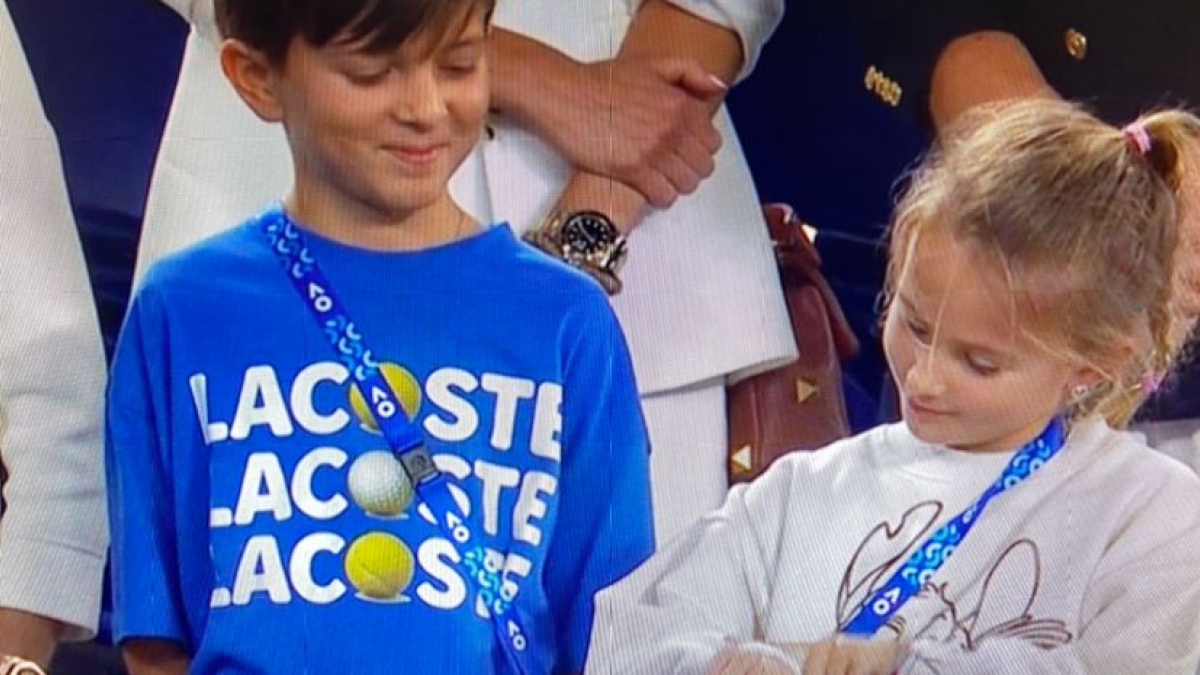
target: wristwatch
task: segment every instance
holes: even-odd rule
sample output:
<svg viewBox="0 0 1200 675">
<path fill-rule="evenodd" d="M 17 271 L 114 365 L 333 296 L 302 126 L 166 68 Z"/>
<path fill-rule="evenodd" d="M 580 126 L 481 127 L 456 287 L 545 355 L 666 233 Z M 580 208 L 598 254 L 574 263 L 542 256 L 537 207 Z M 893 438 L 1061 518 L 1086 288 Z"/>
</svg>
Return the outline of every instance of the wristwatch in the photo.
<svg viewBox="0 0 1200 675">
<path fill-rule="evenodd" d="M 46 675 L 45 671 L 33 661 L 14 656 L 6 655 L 0 655 L 0 675 Z"/>
<path fill-rule="evenodd" d="M 555 211 L 542 224 L 525 235 L 525 239 L 538 248 L 586 272 L 598 280 L 610 296 L 621 292 L 622 284 L 617 274 L 624 262 L 628 252 L 627 241 L 608 216 L 595 210 Z"/>
</svg>

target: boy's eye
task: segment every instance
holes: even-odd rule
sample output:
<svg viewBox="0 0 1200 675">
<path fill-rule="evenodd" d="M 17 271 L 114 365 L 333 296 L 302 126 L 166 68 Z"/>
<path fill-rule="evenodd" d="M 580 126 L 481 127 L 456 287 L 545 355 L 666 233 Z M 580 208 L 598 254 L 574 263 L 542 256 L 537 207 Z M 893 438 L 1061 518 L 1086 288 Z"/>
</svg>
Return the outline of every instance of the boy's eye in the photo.
<svg viewBox="0 0 1200 675">
<path fill-rule="evenodd" d="M 347 72 L 346 76 L 352 83 L 365 86 L 379 83 L 387 76 L 391 69 L 389 68 L 382 68 L 380 69 L 374 69 L 352 70 Z"/>
<path fill-rule="evenodd" d="M 481 52 L 473 50 L 469 51 L 458 51 L 442 61 L 441 67 L 444 71 L 457 74 L 467 74 L 475 72 L 480 62 Z"/>
<path fill-rule="evenodd" d="M 465 61 L 467 60 L 459 60 L 461 61 L 445 63 L 442 67 L 444 71 L 454 74 L 469 74 L 475 72 L 478 62 L 475 60 Z"/>
<path fill-rule="evenodd" d="M 387 58 L 371 55 L 356 53 L 341 60 L 340 68 L 343 75 L 353 83 L 363 85 L 375 84 L 383 80 L 392 70 L 394 64 Z"/>
</svg>

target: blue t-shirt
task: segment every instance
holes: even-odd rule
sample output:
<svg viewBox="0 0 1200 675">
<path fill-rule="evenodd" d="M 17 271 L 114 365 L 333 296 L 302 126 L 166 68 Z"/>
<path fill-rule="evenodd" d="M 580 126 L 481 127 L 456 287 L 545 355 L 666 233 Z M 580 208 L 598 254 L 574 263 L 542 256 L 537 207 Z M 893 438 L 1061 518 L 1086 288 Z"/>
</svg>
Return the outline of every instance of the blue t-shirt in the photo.
<svg viewBox="0 0 1200 675">
<path fill-rule="evenodd" d="M 358 458 L 388 446 L 350 404 L 351 380 L 252 221 L 157 264 L 131 305 L 116 353 L 109 396 L 107 456 L 112 524 L 116 640 L 143 637 L 178 641 L 192 656 L 192 673 L 418 673 L 441 674 L 505 672 L 503 651 L 472 584 L 456 570 L 457 553 L 416 498 L 399 517 L 373 517 L 356 503 L 347 480 Z M 503 224 L 453 243 L 416 252 L 368 252 L 307 233 L 309 247 L 378 360 L 397 364 L 414 377 L 420 405 L 415 416 L 441 469 L 457 477 L 472 527 L 528 619 L 529 650 L 538 673 L 582 672 L 591 624 L 594 593 L 629 572 L 653 552 L 647 439 L 626 344 L 605 296 L 594 281 L 520 243 Z"/>
</svg>

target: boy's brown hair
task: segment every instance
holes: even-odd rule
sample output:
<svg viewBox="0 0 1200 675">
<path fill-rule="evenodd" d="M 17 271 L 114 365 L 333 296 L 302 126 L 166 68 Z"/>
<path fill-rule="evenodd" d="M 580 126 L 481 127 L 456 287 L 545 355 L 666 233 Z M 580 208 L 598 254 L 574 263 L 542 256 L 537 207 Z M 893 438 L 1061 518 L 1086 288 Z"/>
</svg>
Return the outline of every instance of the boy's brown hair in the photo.
<svg viewBox="0 0 1200 675">
<path fill-rule="evenodd" d="M 335 42 L 361 45 L 366 52 L 383 53 L 394 50 L 417 34 L 446 35 L 455 27 L 454 22 L 467 20 L 480 10 L 484 12 L 485 21 L 489 21 L 496 0 L 215 0 L 217 25 L 222 36 L 238 40 L 263 53 L 274 65 L 282 65 L 293 39 L 299 37 L 315 47 L 323 47 Z"/>
</svg>

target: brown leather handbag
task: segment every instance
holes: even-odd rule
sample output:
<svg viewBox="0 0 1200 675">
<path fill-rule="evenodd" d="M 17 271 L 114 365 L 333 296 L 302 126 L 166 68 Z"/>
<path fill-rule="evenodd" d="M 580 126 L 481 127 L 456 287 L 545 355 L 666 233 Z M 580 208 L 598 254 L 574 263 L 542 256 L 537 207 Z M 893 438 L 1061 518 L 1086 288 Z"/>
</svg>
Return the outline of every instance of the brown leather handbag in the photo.
<svg viewBox="0 0 1200 675">
<path fill-rule="evenodd" d="M 740 381 L 727 387 L 729 435 L 728 475 L 731 484 L 754 479 L 779 457 L 791 451 L 816 449 L 850 433 L 842 382 L 841 361 L 855 357 L 860 345 L 822 273 L 820 257 L 791 208 L 784 204 L 768 204 L 763 207 L 766 223 L 772 239 L 799 357 L 795 362 Z"/>
</svg>

